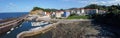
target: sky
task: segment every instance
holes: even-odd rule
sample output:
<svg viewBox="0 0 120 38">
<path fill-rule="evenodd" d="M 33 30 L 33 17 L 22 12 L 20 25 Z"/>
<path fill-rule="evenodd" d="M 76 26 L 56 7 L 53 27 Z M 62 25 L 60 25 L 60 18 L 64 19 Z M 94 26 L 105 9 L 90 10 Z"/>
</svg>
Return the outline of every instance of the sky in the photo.
<svg viewBox="0 0 120 38">
<path fill-rule="evenodd" d="M 120 4 L 120 0 L 0 0 L 0 12 L 30 12 L 28 11 L 32 10 L 33 7 L 38 7 L 45 8 L 49 8 L 62 9 L 75 8 L 81 8 L 86 6 L 90 4 L 94 4 L 105 5 L 113 5 Z"/>
</svg>

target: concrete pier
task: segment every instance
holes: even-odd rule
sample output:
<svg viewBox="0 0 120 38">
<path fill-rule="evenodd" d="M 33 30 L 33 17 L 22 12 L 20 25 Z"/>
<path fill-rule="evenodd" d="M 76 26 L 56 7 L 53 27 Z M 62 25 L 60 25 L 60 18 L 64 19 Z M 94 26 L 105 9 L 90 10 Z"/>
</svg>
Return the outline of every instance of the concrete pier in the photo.
<svg viewBox="0 0 120 38">
<path fill-rule="evenodd" d="M 2 35 L 2 34 L 12 30 L 14 30 L 14 28 L 15 28 L 21 24 L 23 21 L 24 23 L 24 19 L 28 16 L 27 15 L 13 19 L 9 20 L 6 21 L 5 19 L 3 23 L 2 21 L 0 24 L 0 35 Z"/>
</svg>

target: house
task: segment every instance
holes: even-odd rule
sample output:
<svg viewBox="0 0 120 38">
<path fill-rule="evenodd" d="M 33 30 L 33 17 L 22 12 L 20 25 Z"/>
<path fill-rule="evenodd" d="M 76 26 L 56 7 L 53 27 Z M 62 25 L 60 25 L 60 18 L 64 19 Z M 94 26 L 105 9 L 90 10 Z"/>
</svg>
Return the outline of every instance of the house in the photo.
<svg viewBox="0 0 120 38">
<path fill-rule="evenodd" d="M 75 14 L 77 11 L 76 12 L 77 8 L 72 8 L 67 10 L 70 10 L 70 14 Z"/>
<path fill-rule="evenodd" d="M 78 14 L 76 13 L 80 10 L 76 8 L 77 9 L 74 9 L 70 10 L 70 14 Z"/>
<path fill-rule="evenodd" d="M 85 15 L 85 9 L 81 8 L 76 8 L 71 10 L 70 9 L 70 14 L 82 15 Z"/>
<path fill-rule="evenodd" d="M 77 14 L 78 15 L 85 15 L 86 13 L 85 14 L 85 9 L 81 8 L 79 8 L 79 10 L 78 8 L 76 12 Z"/>
<path fill-rule="evenodd" d="M 84 11 L 86 15 L 90 15 L 98 13 L 98 9 L 85 9 L 85 11 Z"/>
<path fill-rule="evenodd" d="M 42 15 L 45 16 L 46 16 L 46 12 L 43 12 Z"/>
<path fill-rule="evenodd" d="M 64 12 L 64 11 L 59 10 L 57 11 L 56 12 L 55 17 L 60 18 L 63 16 Z"/>
<path fill-rule="evenodd" d="M 63 14 L 63 17 L 67 17 L 70 16 L 70 11 L 69 10 L 65 10 Z"/>
<path fill-rule="evenodd" d="M 93 14 L 98 13 L 98 9 L 87 9 L 81 8 L 78 8 L 71 10 L 71 14 L 74 14 L 72 13 L 79 15 L 89 15 Z"/>
<path fill-rule="evenodd" d="M 51 15 L 51 13 L 50 12 L 46 12 L 46 16 L 50 17 Z"/>
<path fill-rule="evenodd" d="M 56 13 L 57 12 L 52 12 L 51 17 L 55 17 Z"/>
</svg>

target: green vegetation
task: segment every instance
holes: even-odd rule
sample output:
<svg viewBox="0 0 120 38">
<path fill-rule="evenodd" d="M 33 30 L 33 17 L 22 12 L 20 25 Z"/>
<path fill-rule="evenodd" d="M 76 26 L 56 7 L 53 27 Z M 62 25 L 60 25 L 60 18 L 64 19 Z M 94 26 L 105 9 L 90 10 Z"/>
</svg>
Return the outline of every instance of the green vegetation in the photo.
<svg viewBox="0 0 120 38">
<path fill-rule="evenodd" d="M 84 8 L 91 8 L 92 9 L 93 8 L 107 11 L 107 13 L 103 14 L 99 14 L 91 15 L 90 18 L 94 19 L 95 23 L 97 23 L 101 25 L 102 27 L 106 27 L 106 28 L 111 30 L 109 31 L 112 31 L 117 34 L 116 35 L 118 38 L 120 35 L 120 33 L 117 31 L 115 31 L 120 29 L 120 5 L 119 4 L 117 5 L 106 6 L 102 5 L 104 6 L 100 5 L 92 4 L 94 5 L 90 5 Z M 92 8 L 92 6 L 93 6 L 93 7 Z"/>
<path fill-rule="evenodd" d="M 54 12 L 58 9 L 45 9 L 42 11 L 50 12 Z"/>
<path fill-rule="evenodd" d="M 115 27 L 119 28 L 120 26 L 119 22 L 120 24 L 120 5 L 118 4 L 119 5 L 114 5 L 108 6 L 102 5 L 92 4 L 87 6 L 84 8 L 88 8 L 95 9 L 104 10 L 108 12 L 104 14 L 95 14 L 90 16 L 90 18 L 95 19 L 95 21 L 99 22 L 100 23 L 107 24 L 111 26 L 117 28 Z"/>
<path fill-rule="evenodd" d="M 102 10 L 108 11 L 106 12 L 118 14 L 120 13 L 120 5 L 118 4 L 119 5 L 114 5 L 108 6 L 102 5 L 93 4 L 89 5 L 83 8 L 97 9 Z"/>
<path fill-rule="evenodd" d="M 80 15 L 82 16 L 75 15 L 71 15 L 66 19 L 89 19 L 89 16 L 87 15 Z"/>
<path fill-rule="evenodd" d="M 80 16 L 74 15 L 76 16 L 71 16 L 66 19 L 88 19 L 88 16 Z"/>
<path fill-rule="evenodd" d="M 119 26 L 120 28 L 120 5 L 118 4 L 119 5 L 114 5 L 108 6 L 102 5 L 93 4 L 89 5 L 83 8 L 97 9 L 102 10 L 104 10 L 108 12 L 104 14 L 97 14 L 86 16 L 88 15 L 83 16 L 79 16 L 74 14 L 70 15 L 67 19 L 90 19 L 88 18 L 94 19 L 95 23 L 100 24 L 100 26 L 106 27 L 109 31 L 110 28 L 110 31 L 114 32 L 117 36 L 120 36 L 120 34 L 118 34 L 119 32 L 118 30 L 117 32 L 115 31 L 120 29 Z M 95 30 L 95 28 L 91 27 L 92 26 L 88 23 L 84 23 L 86 22 L 82 23 L 84 22 L 79 23 L 81 22 L 76 22 L 72 23 L 64 24 L 62 23 L 56 26 L 57 27 L 43 34 L 38 35 L 34 36 L 30 36 L 33 37 L 42 37 L 55 38 L 59 38 L 57 37 L 62 38 L 80 38 L 85 37 L 87 36 L 83 35 L 90 32 L 90 34 L 97 33 L 98 30 Z M 76 8 L 72 8 L 70 9 L 74 9 Z M 87 24 L 89 25 L 86 25 Z M 91 32 L 92 31 L 94 32 Z"/>
<path fill-rule="evenodd" d="M 32 11 L 39 10 L 43 10 L 43 8 L 38 7 L 34 7 L 32 10 Z"/>
<path fill-rule="evenodd" d="M 35 7 L 31 10 L 33 11 L 38 10 L 42 10 L 48 12 L 54 12 L 58 9 L 48 9 L 50 8 L 46 9 L 38 7 Z"/>
<path fill-rule="evenodd" d="M 93 9 L 97 9 L 106 11 L 106 14 L 102 15 L 101 16 L 101 17 L 106 15 L 109 14 L 113 15 L 114 17 L 114 14 L 116 18 L 119 18 L 120 10 L 120 5 L 119 4 L 117 5 L 113 5 L 109 6 L 101 5 L 94 4 L 90 4 L 90 5 L 83 7 L 86 8 Z M 86 16 L 78 16 L 74 14 L 73 14 L 69 17 L 67 18 L 70 19 L 86 19 L 90 18 L 94 19 L 98 18 L 101 19 L 99 14 L 90 15 Z M 113 19 L 111 17 L 108 19 Z M 72 9 L 76 9 L 74 8 L 69 8 Z"/>
</svg>

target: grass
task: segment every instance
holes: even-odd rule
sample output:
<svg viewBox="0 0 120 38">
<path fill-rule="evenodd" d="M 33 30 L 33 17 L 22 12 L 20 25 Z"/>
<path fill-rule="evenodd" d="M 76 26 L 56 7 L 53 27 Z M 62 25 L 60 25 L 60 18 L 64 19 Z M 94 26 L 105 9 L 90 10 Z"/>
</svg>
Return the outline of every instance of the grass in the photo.
<svg viewBox="0 0 120 38">
<path fill-rule="evenodd" d="M 71 16 L 70 16 L 66 19 L 89 19 L 89 16 L 85 15 L 81 16 L 75 15 Z"/>
</svg>

